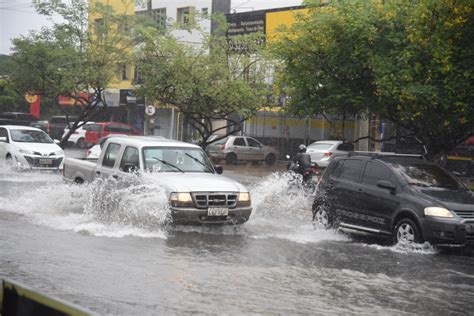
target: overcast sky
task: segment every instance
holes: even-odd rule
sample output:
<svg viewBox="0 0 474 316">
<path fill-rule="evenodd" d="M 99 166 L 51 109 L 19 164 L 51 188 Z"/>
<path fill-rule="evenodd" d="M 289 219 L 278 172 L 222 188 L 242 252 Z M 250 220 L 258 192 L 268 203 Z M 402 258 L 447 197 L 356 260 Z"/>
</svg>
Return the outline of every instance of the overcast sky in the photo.
<svg viewBox="0 0 474 316">
<path fill-rule="evenodd" d="M 46 17 L 36 14 L 31 4 L 32 0 L 0 0 L 0 54 L 11 54 L 11 39 L 23 35 L 27 35 L 30 30 L 38 30 L 43 26 L 51 25 L 51 23 Z M 297 5 L 301 4 L 302 0 L 232 0 L 232 12 L 240 12 Z"/>
</svg>

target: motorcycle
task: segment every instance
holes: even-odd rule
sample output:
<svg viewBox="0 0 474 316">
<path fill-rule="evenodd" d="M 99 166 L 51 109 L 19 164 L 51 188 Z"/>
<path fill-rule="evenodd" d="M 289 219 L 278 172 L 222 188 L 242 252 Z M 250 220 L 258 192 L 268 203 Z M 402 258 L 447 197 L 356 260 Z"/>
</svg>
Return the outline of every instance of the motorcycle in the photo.
<svg viewBox="0 0 474 316">
<path fill-rule="evenodd" d="M 294 176 L 290 180 L 290 187 L 301 187 L 304 191 L 306 193 L 310 195 L 314 194 L 316 190 L 317 181 L 314 180 L 319 174 L 316 163 L 312 163 L 309 167 L 302 170 L 300 169 L 298 164 L 290 160 L 290 156 L 286 155 L 287 160 L 288 158 L 287 169 Z"/>
</svg>

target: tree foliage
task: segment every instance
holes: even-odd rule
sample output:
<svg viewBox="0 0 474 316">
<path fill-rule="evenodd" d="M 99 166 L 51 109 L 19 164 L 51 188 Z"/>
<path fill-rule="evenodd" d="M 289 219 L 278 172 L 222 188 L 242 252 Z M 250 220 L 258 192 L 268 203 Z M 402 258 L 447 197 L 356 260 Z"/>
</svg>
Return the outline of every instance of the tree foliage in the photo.
<svg viewBox="0 0 474 316">
<path fill-rule="evenodd" d="M 23 93 L 29 92 L 39 94 L 49 98 L 55 99 L 58 106 L 67 117 L 75 108 L 59 106 L 59 97 L 64 96 L 75 99 L 80 106 L 78 118 L 70 127 L 69 133 L 60 142 L 64 147 L 70 134 L 86 122 L 91 120 L 107 106 L 103 96 L 104 89 L 116 80 L 117 66 L 130 60 L 129 53 L 132 42 L 132 37 L 129 30 L 133 24 L 133 17 L 120 12 L 115 12 L 111 6 L 98 2 L 74 1 L 66 3 L 55 1 L 37 1 L 36 6 L 37 12 L 47 15 L 59 14 L 64 22 L 54 24 L 51 28 L 44 28 L 38 32 L 32 32 L 27 36 L 23 36 L 14 40 L 12 59 L 14 68 L 10 78 L 15 89 Z M 89 24 L 88 17 L 97 17 L 96 22 Z"/>
<path fill-rule="evenodd" d="M 220 131 L 227 135 L 240 130 L 240 124 L 265 104 L 269 85 L 265 83 L 266 67 L 267 62 L 259 52 L 256 42 L 256 37 L 243 37 L 239 39 L 246 49 L 239 51 L 233 51 L 229 42 L 222 32 L 217 32 L 213 35 L 202 33 L 203 45 L 196 45 L 182 42 L 172 34 L 173 29 L 169 26 L 166 31 L 149 28 L 143 28 L 140 35 L 144 41 L 138 54 L 138 60 L 141 78 L 143 82 L 139 88 L 139 93 L 145 96 L 149 101 L 158 103 L 162 105 L 175 107 L 183 114 L 186 121 L 197 130 L 201 137 L 200 146 L 205 147 L 208 143 L 208 138 L 214 133 Z M 225 24 L 220 20 L 221 25 Z"/>
<path fill-rule="evenodd" d="M 333 1 L 325 6 L 320 6 L 318 1 L 308 1 L 310 13 L 299 20 L 287 33 L 284 39 L 277 44 L 274 51 L 284 64 L 284 70 L 280 78 L 281 85 L 286 88 L 291 96 L 289 108 L 294 113 L 322 114 L 326 113 L 377 114 L 403 128 L 423 143 L 432 157 L 445 153 L 464 141 L 474 130 L 474 106 L 473 102 L 474 86 L 474 45 L 471 38 L 474 33 L 474 4 L 470 0 L 376 1 L 347 1 Z"/>
</svg>

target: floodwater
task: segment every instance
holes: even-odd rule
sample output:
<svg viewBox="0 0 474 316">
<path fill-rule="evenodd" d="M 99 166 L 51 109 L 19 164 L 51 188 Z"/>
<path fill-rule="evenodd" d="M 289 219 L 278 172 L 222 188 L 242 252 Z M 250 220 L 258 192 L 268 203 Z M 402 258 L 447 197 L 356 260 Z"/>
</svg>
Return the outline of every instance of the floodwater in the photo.
<svg viewBox="0 0 474 316">
<path fill-rule="evenodd" d="M 299 193 L 288 193 L 288 178 L 282 173 L 247 174 L 235 168 L 223 174 L 243 182 L 250 188 L 254 211 L 248 223 L 237 227 L 173 227 L 168 224 L 169 215 L 166 200 L 160 197 L 161 187 L 153 176 L 119 182 L 100 181 L 84 186 L 71 185 L 63 182 L 59 174 L 19 173 L 0 168 L 0 278 L 7 278 L 83 307 L 97 314 L 112 315 L 189 314 L 369 314 L 398 315 L 402 314 L 472 315 L 474 308 L 474 251 L 470 249 L 437 249 L 428 244 L 410 247 L 346 235 L 340 231 L 316 229 L 311 225 L 311 198 Z"/>
</svg>

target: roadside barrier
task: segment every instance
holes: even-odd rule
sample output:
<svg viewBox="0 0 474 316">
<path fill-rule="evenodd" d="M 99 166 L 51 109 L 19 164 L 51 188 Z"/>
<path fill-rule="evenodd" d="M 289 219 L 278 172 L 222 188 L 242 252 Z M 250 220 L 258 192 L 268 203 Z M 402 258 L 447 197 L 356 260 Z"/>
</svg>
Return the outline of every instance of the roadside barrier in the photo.
<svg viewBox="0 0 474 316">
<path fill-rule="evenodd" d="M 92 313 L 82 308 L 70 303 L 65 302 L 57 298 L 48 297 L 33 290 L 19 283 L 4 279 L 2 282 L 2 286 L 0 289 L 0 316 L 12 316 L 47 315 L 73 315 L 75 316 L 92 315 Z"/>
</svg>

